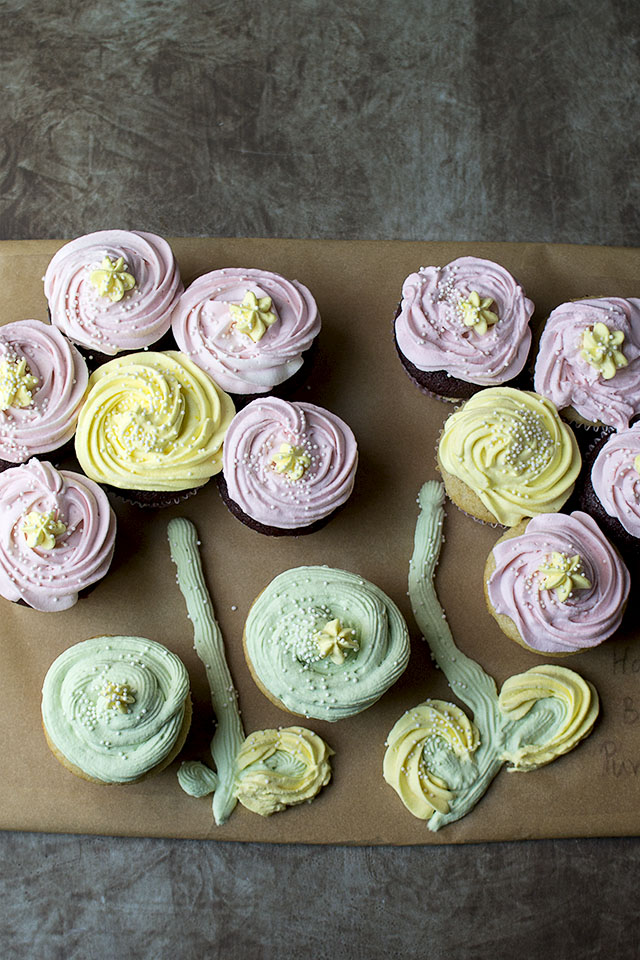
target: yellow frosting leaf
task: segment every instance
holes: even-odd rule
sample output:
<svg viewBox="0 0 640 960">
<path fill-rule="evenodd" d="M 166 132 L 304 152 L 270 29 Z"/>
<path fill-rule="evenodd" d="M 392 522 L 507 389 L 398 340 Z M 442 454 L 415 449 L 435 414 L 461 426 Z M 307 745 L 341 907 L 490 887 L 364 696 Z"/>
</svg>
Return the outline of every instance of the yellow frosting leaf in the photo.
<svg viewBox="0 0 640 960">
<path fill-rule="evenodd" d="M 335 665 L 342 665 L 346 658 L 346 651 L 352 650 L 359 651 L 359 644 L 354 635 L 355 631 L 350 628 L 343 628 L 340 619 L 335 619 L 326 623 L 320 632 L 315 635 L 314 639 L 318 647 L 321 658 L 329 657 Z"/>
<path fill-rule="evenodd" d="M 30 548 L 40 547 L 48 551 L 55 547 L 57 537 L 62 535 L 67 529 L 65 523 L 59 520 L 54 509 L 44 513 L 32 511 L 25 515 L 22 522 L 22 531 L 25 536 L 27 544 Z"/>
<path fill-rule="evenodd" d="M 298 447 L 285 442 L 280 445 L 279 452 L 273 454 L 271 464 L 277 473 L 284 473 L 292 480 L 297 480 L 301 478 L 310 465 L 311 460 L 304 447 Z"/>
<path fill-rule="evenodd" d="M 90 275 L 90 281 L 97 290 L 99 295 L 109 299 L 113 302 L 120 301 L 126 292 L 134 288 L 136 282 L 134 276 L 126 271 L 124 267 L 124 257 L 120 257 L 115 261 L 111 261 L 110 256 L 105 256 L 99 269 L 93 270 Z"/>
<path fill-rule="evenodd" d="M 540 590 L 555 590 L 558 600 L 564 603 L 570 596 L 573 590 L 580 589 L 589 589 L 592 584 L 582 571 L 582 561 L 578 554 L 570 557 L 563 553 L 554 551 L 548 561 L 543 563 L 538 567 L 538 571 L 541 575 L 538 586 Z"/>
<path fill-rule="evenodd" d="M 0 410 L 5 410 L 12 406 L 23 408 L 31 405 L 33 401 L 33 390 L 38 384 L 38 379 L 30 373 L 25 357 L 9 356 L 0 361 Z"/>
<path fill-rule="evenodd" d="M 247 290 L 241 304 L 229 303 L 229 312 L 235 323 L 236 329 L 250 337 L 251 341 L 258 342 L 264 335 L 268 327 L 277 321 L 277 315 L 271 311 L 272 301 L 270 297 L 257 298 L 253 291 Z"/>
<path fill-rule="evenodd" d="M 471 291 L 467 299 L 461 300 L 459 304 L 462 320 L 465 326 L 472 327 L 477 335 L 483 335 L 487 332 L 488 326 L 492 325 L 498 322 L 498 315 L 489 309 L 493 303 L 493 299 L 489 297 L 481 298 L 477 291 Z"/>
<path fill-rule="evenodd" d="M 616 330 L 611 331 L 603 322 L 598 322 L 586 329 L 583 334 L 580 356 L 600 373 L 605 380 L 613 378 L 619 368 L 626 367 L 629 363 L 620 348 L 624 341 L 624 331 Z"/>
</svg>

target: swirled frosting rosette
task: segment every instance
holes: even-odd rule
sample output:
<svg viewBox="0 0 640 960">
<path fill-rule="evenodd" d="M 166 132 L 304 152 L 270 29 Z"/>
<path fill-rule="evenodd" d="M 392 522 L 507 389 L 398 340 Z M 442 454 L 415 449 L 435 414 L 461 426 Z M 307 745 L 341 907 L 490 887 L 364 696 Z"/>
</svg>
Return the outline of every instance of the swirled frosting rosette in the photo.
<svg viewBox="0 0 640 960">
<path fill-rule="evenodd" d="M 322 566 L 303 566 L 286 571 L 275 578 L 257 598 L 248 614 L 244 634 L 245 655 L 254 679 L 265 695 L 276 704 L 297 715 L 332 721 L 355 715 L 375 703 L 400 676 L 406 667 L 410 653 L 408 630 L 399 609 L 378 587 L 353 573 Z"/>
<path fill-rule="evenodd" d="M 513 637 L 535 652 L 565 655 L 598 645 L 612 635 L 620 625 L 629 594 L 630 584 L 629 571 L 590 515 L 577 511 L 570 515 L 553 514 L 534 517 L 518 535 L 508 534 L 497 543 L 489 557 L 486 588 L 489 608 L 505 631 L 517 631 Z M 502 624 L 499 617 L 506 617 L 511 623 Z"/>
<path fill-rule="evenodd" d="M 591 483 L 595 493 L 608 516 L 617 520 L 632 537 L 640 538 L 640 423 L 611 435 L 597 455 L 591 471 Z"/>
<path fill-rule="evenodd" d="M 640 300 L 613 297 L 581 300 L 562 304 L 552 311 L 546 323 L 541 337 L 535 370 L 535 390 L 551 400 L 559 410 L 573 409 L 568 418 L 587 421 L 592 424 L 603 424 L 619 430 L 627 427 L 631 418 L 640 412 Z"/>
<path fill-rule="evenodd" d="M 196 279 L 181 297 L 173 313 L 172 326 L 175 339 L 181 350 L 185 353 L 229 393 L 246 395 L 267 393 L 275 386 L 289 379 L 303 365 L 303 355 L 311 346 L 320 329 L 321 323 L 314 298 L 306 287 L 296 280 L 290 281 L 275 273 L 254 269 L 231 268 L 212 271 Z"/>
<path fill-rule="evenodd" d="M 86 364 L 77 349 L 54 327 L 32 318 L 0 326 L 0 458 L 11 463 L 22 463 L 34 455 L 57 449 L 72 438 L 87 386 L 88 372 Z"/>
<path fill-rule="evenodd" d="M 138 351 L 153 344 L 169 330 L 172 312 L 184 288 L 172 250 L 164 239 L 154 234 L 134 231 L 106 230 L 82 236 L 64 245 L 53 257 L 47 268 L 44 279 L 44 289 L 53 323 L 72 340 L 87 349 L 113 356 L 122 351 Z"/>
<path fill-rule="evenodd" d="M 62 763 L 80 776 L 104 783 L 126 783 L 135 781 L 167 764 L 180 747 L 186 736 L 191 715 L 188 674 L 180 659 L 159 643 L 144 638 L 120 636 L 100 636 L 74 645 L 66 650 L 54 661 L 45 677 L 42 694 L 42 719 L 48 742 Z"/>
<path fill-rule="evenodd" d="M 448 494 L 463 510 L 485 521 L 514 526 L 526 517 L 559 510 L 571 494 L 581 466 L 581 458 L 573 432 L 560 419 L 552 402 L 532 392 L 500 387 L 480 391 L 445 421 L 438 449 L 438 460 Z"/>
<path fill-rule="evenodd" d="M 275 398 L 256 399 L 237 414 L 227 432 L 223 456 L 224 477 L 228 496 L 246 516 L 264 527 L 295 531 L 320 521 L 346 502 L 353 489 L 358 459 L 357 443 L 349 426 L 336 415 L 325 409 L 309 403 L 289 402 Z"/>
<path fill-rule="evenodd" d="M 68 609 L 76 603 L 80 592 L 107 574 L 114 553 L 116 526 L 116 519 L 105 494 L 97 484 L 80 474 L 64 470 L 58 471 L 49 463 L 32 459 L 28 463 L 5 470 L 0 476 L 0 595 L 11 601 L 21 601 L 38 610 L 48 612 Z"/>
<path fill-rule="evenodd" d="M 497 263 L 473 257 L 462 257 L 443 267 L 424 267 L 408 276 L 403 285 L 401 306 L 395 324 L 396 340 L 402 355 L 420 372 L 445 371 L 450 376 L 480 386 L 498 385 L 512 379 L 524 368 L 531 342 L 529 323 L 534 307 L 510 273 Z"/>
<path fill-rule="evenodd" d="M 75 442 L 76 454 L 85 473 L 93 479 L 123 490 L 175 492 L 201 486 L 222 469 L 222 447 L 224 438 L 235 411 L 231 399 L 198 367 L 178 351 L 131 354 L 112 360 L 98 368 L 90 377 L 88 394 L 79 419 Z"/>
</svg>

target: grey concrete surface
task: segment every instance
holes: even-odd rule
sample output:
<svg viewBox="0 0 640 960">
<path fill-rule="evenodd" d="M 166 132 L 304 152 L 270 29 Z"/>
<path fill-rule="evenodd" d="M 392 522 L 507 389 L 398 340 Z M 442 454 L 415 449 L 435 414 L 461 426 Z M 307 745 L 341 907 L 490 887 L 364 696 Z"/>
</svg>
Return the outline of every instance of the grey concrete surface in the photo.
<svg viewBox="0 0 640 960">
<path fill-rule="evenodd" d="M 639 245 L 639 192 L 640 5 L 630 0 L 122 0 L 114 2 L 0 0 L 0 239 L 71 236 L 108 226 L 141 227 L 169 235 L 279 236 L 361 238 L 531 240 Z M 637 839 L 563 841 L 420 849 L 294 847 L 9 834 L 0 835 L 0 957 L 78 960 L 107 957 L 154 958 L 416 958 L 637 958 L 640 954 L 638 899 L 640 844 Z"/>
</svg>

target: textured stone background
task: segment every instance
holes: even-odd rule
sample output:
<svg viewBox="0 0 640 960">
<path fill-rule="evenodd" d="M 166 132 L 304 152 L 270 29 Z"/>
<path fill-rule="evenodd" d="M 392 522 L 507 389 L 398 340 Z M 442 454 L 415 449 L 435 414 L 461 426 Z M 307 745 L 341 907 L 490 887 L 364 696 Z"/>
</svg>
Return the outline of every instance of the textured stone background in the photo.
<svg viewBox="0 0 640 960">
<path fill-rule="evenodd" d="M 140 227 L 171 235 L 523 240 L 639 245 L 640 5 L 632 0 L 187 0 L 51 1 L 0 0 L 0 117 L 0 239 L 72 236 L 107 226 Z M 0 955 L 4 958 L 257 958 L 457 958 L 637 958 L 640 954 L 638 899 L 640 844 L 636 839 L 563 841 L 420 849 L 295 847 L 0 834 Z"/>
</svg>

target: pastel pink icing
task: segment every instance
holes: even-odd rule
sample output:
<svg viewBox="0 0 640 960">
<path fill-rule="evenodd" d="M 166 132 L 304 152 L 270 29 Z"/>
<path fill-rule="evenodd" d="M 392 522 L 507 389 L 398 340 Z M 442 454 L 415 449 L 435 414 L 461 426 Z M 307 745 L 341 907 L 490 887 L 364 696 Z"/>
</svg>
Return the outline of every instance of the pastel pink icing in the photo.
<svg viewBox="0 0 640 960">
<path fill-rule="evenodd" d="M 349 426 L 336 415 L 325 409 L 309 403 L 293 403 L 274 398 L 255 399 L 236 415 L 226 435 L 223 454 L 223 471 L 229 495 L 248 516 L 265 525 L 286 529 L 304 527 L 326 517 L 349 498 L 354 485 L 358 456 L 356 439 Z M 292 480 L 285 474 L 276 472 L 270 462 L 284 442 L 304 449 L 312 461 L 300 479 Z"/>
<path fill-rule="evenodd" d="M 44 289 L 52 320 L 70 339 L 86 348 L 113 356 L 122 351 L 138 351 L 153 344 L 168 331 L 171 323 L 171 314 L 184 288 L 172 250 L 164 239 L 151 233 L 105 230 L 82 236 L 64 245 L 51 260 L 44 276 Z M 135 287 L 125 293 L 121 300 L 114 302 L 100 294 L 89 279 L 92 271 L 98 269 L 106 255 L 114 262 L 123 256 L 127 271 L 135 277 Z"/>
<path fill-rule="evenodd" d="M 640 299 L 598 298 L 565 303 L 553 310 L 546 323 L 541 337 L 535 370 L 535 390 L 552 401 L 559 410 L 571 406 L 587 421 L 598 422 L 620 429 L 628 426 L 630 418 L 640 411 Z M 611 330 L 622 330 L 625 338 L 621 348 L 629 366 L 619 368 L 611 379 L 605 380 L 597 370 L 580 356 L 584 331 L 598 322 L 602 322 Z"/>
<path fill-rule="evenodd" d="M 453 377 L 484 386 L 497 385 L 514 378 L 524 367 L 531 343 L 529 323 L 534 307 L 510 273 L 496 262 L 472 257 L 462 257 L 443 267 L 421 267 L 419 271 L 408 276 L 403 285 L 401 307 L 395 326 L 397 343 L 403 355 L 421 371 L 446 371 Z M 494 301 L 490 308 L 500 318 L 481 336 L 463 323 L 459 305 L 473 291 Z"/>
<path fill-rule="evenodd" d="M 616 631 L 621 622 L 630 587 L 630 577 L 627 568 L 590 516 L 578 511 L 571 514 L 544 514 L 532 519 L 523 534 L 497 544 L 493 550 L 496 568 L 488 583 L 489 599 L 496 612 L 511 617 L 526 645 L 541 653 L 571 653 L 600 644 Z M 554 590 L 538 590 L 540 576 L 538 569 L 554 551 L 581 558 L 583 573 L 591 583 L 591 588 L 576 590 L 564 603 L 558 600 Z"/>
<path fill-rule="evenodd" d="M 6 470 L 0 476 L 0 595 L 11 601 L 23 600 L 30 606 L 41 611 L 50 612 L 68 609 L 77 602 L 79 592 L 103 577 L 109 569 L 115 546 L 116 518 L 105 493 L 97 484 L 81 474 L 65 470 L 57 471 L 49 462 L 41 462 L 34 458 L 27 463 Z M 67 528 L 51 550 L 28 546 L 22 527 L 24 517 L 32 511 L 46 513 L 52 509 Z"/>
<path fill-rule="evenodd" d="M 608 515 L 618 520 L 627 532 L 640 539 L 640 474 L 635 466 L 635 460 L 640 454 L 640 422 L 632 427 L 614 434 L 609 438 L 600 451 L 592 467 L 591 480 L 595 493 Z"/>
<path fill-rule="evenodd" d="M 277 274 L 254 269 L 229 268 L 213 271 L 196 279 L 183 294 L 173 314 L 172 324 L 174 336 L 180 348 L 218 384 L 226 391 L 235 394 L 256 394 L 265 393 L 291 377 L 303 364 L 302 354 L 310 348 L 321 327 L 316 302 L 308 289 L 297 280 L 291 281 Z M 271 311 L 277 315 L 277 321 L 268 327 L 261 339 L 254 343 L 247 334 L 237 331 L 228 304 L 241 304 L 247 291 L 253 292 L 258 299 L 267 296 L 272 300 Z"/>
<path fill-rule="evenodd" d="M 24 407 L 12 406 L 0 411 L 0 458 L 13 463 L 21 463 L 34 455 L 57 449 L 73 437 L 88 383 L 87 365 L 77 349 L 54 327 L 33 318 L 10 323 L 0 327 L 0 361 L 26 358 L 29 371 L 39 382 L 32 390 L 33 403 Z"/>
</svg>

